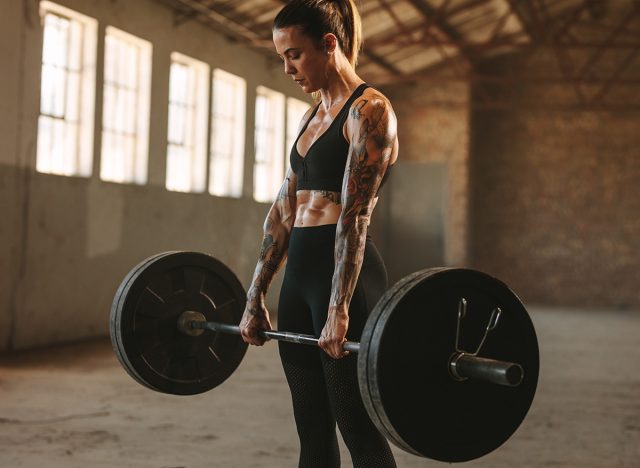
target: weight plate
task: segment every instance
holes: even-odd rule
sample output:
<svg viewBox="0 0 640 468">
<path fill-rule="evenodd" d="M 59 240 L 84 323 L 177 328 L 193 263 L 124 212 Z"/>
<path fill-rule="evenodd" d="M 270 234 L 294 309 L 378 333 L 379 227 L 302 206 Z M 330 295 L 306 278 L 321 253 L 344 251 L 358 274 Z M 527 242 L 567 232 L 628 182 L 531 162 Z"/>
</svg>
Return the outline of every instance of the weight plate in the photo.
<svg viewBox="0 0 640 468">
<path fill-rule="evenodd" d="M 144 269 L 145 265 L 172 252 L 164 252 L 148 258 L 141 262 L 128 273 L 118 288 L 112 306 L 110 320 L 110 335 L 113 348 L 118 359 L 125 370 L 136 380 L 143 385 L 147 386 L 145 381 L 141 380 L 130 363 L 121 342 L 121 333 L 117 332 L 120 326 L 120 320 L 121 314 L 115 311 L 120 310 L 122 301 L 127 298 L 123 292 L 137 276 L 138 272 Z"/>
<path fill-rule="evenodd" d="M 382 433 L 395 444 L 411 453 L 446 462 L 460 462 L 475 459 L 492 451 L 504 443 L 518 428 L 531 406 L 537 385 L 539 368 L 538 344 L 533 324 L 518 297 L 502 282 L 481 272 L 465 269 L 434 269 L 417 272 L 402 280 L 387 292 L 373 310 L 362 334 L 359 367 L 360 389 L 372 419 Z M 468 305 L 466 317 L 461 321 L 460 348 L 470 352 L 476 351 L 495 306 L 503 310 L 497 326 L 490 332 L 479 356 L 522 364 L 525 378 L 518 387 L 507 387 L 479 381 L 455 381 L 448 372 L 449 359 L 455 350 L 458 305 L 461 298 L 466 298 Z"/>
<path fill-rule="evenodd" d="M 370 345 L 373 334 L 381 314 L 380 312 L 385 310 L 398 292 L 403 290 L 407 284 L 412 284 L 416 277 L 424 276 L 425 271 L 423 270 L 408 275 L 401 279 L 385 292 L 379 300 L 368 318 L 360 340 L 360 346 L 358 354 L 358 379 L 361 396 L 365 407 L 371 419 L 384 435 L 396 445 L 403 448 L 408 451 L 414 453 L 409 447 L 404 447 L 402 440 L 397 440 L 395 434 L 391 433 L 384 428 L 384 424 L 377 410 L 382 407 L 379 402 L 374 400 L 374 396 L 369 384 L 369 363 L 371 346 Z"/>
<path fill-rule="evenodd" d="M 125 370 L 138 382 L 159 392 L 181 395 L 190 395 L 205 392 L 219 385 L 233 373 L 243 358 L 247 347 L 239 335 L 209 332 L 196 336 L 187 335 L 178 329 L 178 319 L 185 310 L 202 313 L 206 320 L 236 325 L 240 322 L 245 306 L 246 294 L 237 277 L 223 264 L 209 255 L 193 252 L 167 252 L 149 258 L 138 265 L 127 275 L 117 290 L 112 306 L 110 324 L 111 337 L 114 349 Z"/>
</svg>

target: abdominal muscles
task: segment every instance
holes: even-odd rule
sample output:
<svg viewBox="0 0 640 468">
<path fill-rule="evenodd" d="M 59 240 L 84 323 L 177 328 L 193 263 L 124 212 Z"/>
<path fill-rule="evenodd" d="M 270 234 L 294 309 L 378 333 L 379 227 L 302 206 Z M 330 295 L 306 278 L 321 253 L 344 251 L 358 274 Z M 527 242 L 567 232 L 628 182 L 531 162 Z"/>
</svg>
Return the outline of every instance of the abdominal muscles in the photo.
<svg viewBox="0 0 640 468">
<path fill-rule="evenodd" d="M 299 190 L 296 195 L 297 199 L 296 216 L 294 227 L 307 227 L 324 225 L 329 224 L 336 224 L 341 214 L 340 193 L 321 190 Z"/>
</svg>

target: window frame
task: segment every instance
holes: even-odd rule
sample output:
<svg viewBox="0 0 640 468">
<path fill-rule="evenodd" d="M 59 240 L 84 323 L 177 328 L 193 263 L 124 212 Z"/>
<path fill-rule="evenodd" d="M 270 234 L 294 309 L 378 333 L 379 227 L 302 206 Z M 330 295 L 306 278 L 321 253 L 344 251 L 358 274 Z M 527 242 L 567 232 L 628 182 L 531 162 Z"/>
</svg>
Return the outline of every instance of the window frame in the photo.
<svg viewBox="0 0 640 468">
<path fill-rule="evenodd" d="M 37 128 L 36 172 L 65 176 L 90 177 L 93 172 L 95 96 L 98 20 L 53 2 L 44 0 L 38 5 L 42 28 L 40 103 Z M 68 23 L 64 64 L 48 63 L 48 56 L 52 51 L 47 41 L 47 18 L 52 16 Z M 46 102 L 50 96 L 45 96 L 55 85 L 48 78 L 55 74 L 48 72 L 49 68 L 61 68 L 63 84 L 62 111 L 57 113 Z M 56 47 L 53 53 L 60 53 L 60 49 Z M 71 89 L 74 80 L 76 84 L 75 90 Z M 55 90 L 51 95 L 55 98 Z M 62 142 L 58 141 L 62 135 Z"/>
<path fill-rule="evenodd" d="M 113 26 L 107 26 L 105 32 L 103 92 L 102 138 L 100 164 L 100 179 L 107 182 L 143 185 L 147 183 L 148 175 L 151 77 L 153 44 L 148 41 Z M 116 49 L 121 47 L 123 42 L 130 47 L 127 53 L 132 53 L 134 48 L 137 55 L 135 62 L 137 67 L 128 69 L 126 73 L 136 73 L 135 84 L 118 82 L 123 76 L 109 76 L 120 72 L 118 60 L 123 60 Z M 133 92 L 133 100 L 129 97 L 129 104 L 133 105 L 135 112 L 125 106 L 117 106 Z M 118 128 L 128 119 L 133 128 Z M 114 71 L 109 68 L 110 64 L 114 64 Z M 121 150 L 128 143 L 129 148 Z"/>
<path fill-rule="evenodd" d="M 206 63 L 176 51 L 171 53 L 170 88 L 168 108 L 167 149 L 165 183 L 166 190 L 190 193 L 202 193 L 206 191 L 207 177 L 208 107 L 209 96 L 210 66 Z M 186 96 L 179 96 L 180 90 L 174 80 L 178 79 L 178 67 L 184 67 L 187 74 Z M 183 172 L 183 177 L 187 180 L 181 180 L 177 177 L 172 179 L 172 168 Z M 182 122 L 172 120 L 179 117 L 180 108 L 184 108 L 186 113 Z M 174 139 L 179 129 L 183 129 L 183 133 L 178 139 Z M 180 162 L 179 157 L 187 158 Z"/>
<path fill-rule="evenodd" d="M 211 195 L 224 197 L 239 198 L 243 196 L 243 186 L 245 151 L 246 128 L 247 124 L 246 117 L 247 87 L 246 79 L 219 68 L 215 68 L 212 75 L 211 90 L 211 117 L 209 159 L 209 179 L 208 190 Z M 230 99 L 233 104 L 233 110 L 225 115 L 216 107 L 223 102 L 216 91 L 216 85 L 219 84 L 218 91 L 222 91 L 221 82 L 232 87 L 234 96 Z M 216 150 L 226 138 L 230 141 L 230 147 L 224 153 Z M 222 121 L 226 121 L 231 129 L 231 136 L 222 130 Z M 222 187 L 220 177 L 220 172 L 226 172 L 226 183 Z"/>
<path fill-rule="evenodd" d="M 273 201 L 284 177 L 284 168 L 283 161 L 285 150 L 285 118 L 286 96 L 282 93 L 261 85 L 256 88 L 255 117 L 255 153 L 253 177 L 253 197 L 255 201 L 268 203 Z M 268 105 L 264 108 L 265 115 L 261 116 L 261 99 Z M 259 120 L 264 117 L 264 123 Z M 271 138 L 267 138 L 270 134 Z"/>
</svg>

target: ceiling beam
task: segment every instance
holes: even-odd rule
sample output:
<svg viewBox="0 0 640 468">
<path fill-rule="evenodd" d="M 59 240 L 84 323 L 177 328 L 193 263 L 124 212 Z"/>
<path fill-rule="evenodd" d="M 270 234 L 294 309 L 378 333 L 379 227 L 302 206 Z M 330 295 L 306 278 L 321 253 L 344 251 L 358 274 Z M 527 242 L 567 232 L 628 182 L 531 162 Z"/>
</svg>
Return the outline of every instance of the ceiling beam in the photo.
<svg viewBox="0 0 640 468">
<path fill-rule="evenodd" d="M 427 21 L 429 25 L 433 26 L 450 42 L 454 43 L 465 58 L 472 62 L 475 61 L 475 56 L 469 49 L 462 34 L 448 23 L 445 16 L 440 12 L 422 0 L 407 0 Z M 467 8 L 473 8 L 479 3 L 475 1 L 468 3 Z"/>
<path fill-rule="evenodd" d="M 533 26 L 532 28 L 530 15 L 526 12 L 520 0 L 506 0 L 511 10 L 520 23 L 522 27 L 527 33 L 531 40 L 535 40 L 539 39 L 538 35 Z"/>
<path fill-rule="evenodd" d="M 591 55 L 587 61 L 578 72 L 578 76 L 583 77 L 587 75 L 591 70 L 592 68 L 605 52 L 611 48 L 611 46 L 626 27 L 634 18 L 637 14 L 640 6 L 640 3 L 636 3 L 631 12 L 623 18 L 616 29 L 603 41 L 598 49 Z"/>
<path fill-rule="evenodd" d="M 400 32 L 410 41 L 412 38 L 412 32 L 407 26 L 399 17 L 395 12 L 390 4 L 385 0 L 377 0 L 382 7 L 392 19 Z"/>
<path fill-rule="evenodd" d="M 227 34 L 237 39 L 243 40 L 253 46 L 263 48 L 269 43 L 256 32 L 240 23 L 233 20 L 217 12 L 206 5 L 196 0 L 172 0 L 172 3 L 178 3 L 194 11 L 219 26 Z"/>
<path fill-rule="evenodd" d="M 396 67 L 380 56 L 373 52 L 365 49 L 361 52 L 366 58 L 370 62 L 374 63 L 388 71 L 397 76 L 403 75 L 403 73 Z"/>
<path fill-rule="evenodd" d="M 636 57 L 640 51 L 640 47 L 638 47 L 625 57 L 623 61 L 620 63 L 615 71 L 607 81 L 601 88 L 596 95 L 592 97 L 591 104 L 601 104 L 604 97 L 612 87 L 620 82 L 620 76 L 633 62 Z"/>
</svg>

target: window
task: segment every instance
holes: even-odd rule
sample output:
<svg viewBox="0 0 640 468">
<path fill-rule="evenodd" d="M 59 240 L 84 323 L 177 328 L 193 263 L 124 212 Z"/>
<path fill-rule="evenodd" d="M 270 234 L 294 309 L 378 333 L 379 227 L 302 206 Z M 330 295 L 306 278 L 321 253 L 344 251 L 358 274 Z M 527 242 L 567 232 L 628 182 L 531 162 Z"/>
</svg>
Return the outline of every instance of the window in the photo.
<svg viewBox="0 0 640 468">
<path fill-rule="evenodd" d="M 151 58 L 152 47 L 150 43 L 113 27 L 106 28 L 105 49 L 103 121 L 101 163 L 101 178 L 106 181 L 143 184 L 147 181 L 148 135 L 150 104 Z"/>
<path fill-rule="evenodd" d="M 288 156 L 298 135 L 298 129 L 301 121 L 305 113 L 310 107 L 309 103 L 294 98 L 288 97 L 287 100 L 287 138 L 285 158 L 285 169 L 289 166 Z"/>
<path fill-rule="evenodd" d="M 175 52 L 171 56 L 168 133 L 168 146 L 166 180 L 166 187 L 170 190 L 186 192 L 204 192 L 206 185 L 206 161 L 209 65 Z"/>
<path fill-rule="evenodd" d="M 267 202 L 274 199 L 283 178 L 284 134 L 284 116 L 285 98 L 283 94 L 269 89 L 260 85 L 257 89 L 255 126 L 255 145 L 254 186 L 254 199 L 263 202 Z"/>
<path fill-rule="evenodd" d="M 74 176 L 90 176 L 92 171 L 95 99 L 95 72 L 97 29 L 97 21 L 66 8 L 44 0 L 40 5 L 40 13 L 44 24 L 42 57 L 40 111 L 38 122 L 37 151 L 36 171 L 46 173 Z"/>
<path fill-rule="evenodd" d="M 236 197 L 241 197 L 242 193 L 245 135 L 246 80 L 220 69 L 215 69 L 213 74 L 212 95 L 211 141 L 210 162 L 209 192 L 214 195 Z"/>
</svg>

